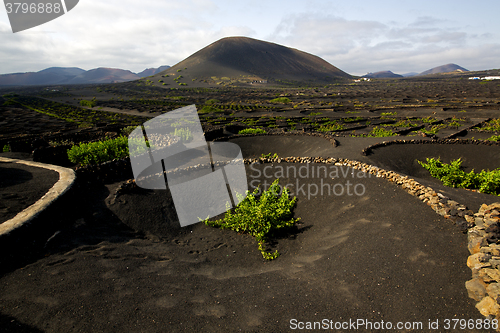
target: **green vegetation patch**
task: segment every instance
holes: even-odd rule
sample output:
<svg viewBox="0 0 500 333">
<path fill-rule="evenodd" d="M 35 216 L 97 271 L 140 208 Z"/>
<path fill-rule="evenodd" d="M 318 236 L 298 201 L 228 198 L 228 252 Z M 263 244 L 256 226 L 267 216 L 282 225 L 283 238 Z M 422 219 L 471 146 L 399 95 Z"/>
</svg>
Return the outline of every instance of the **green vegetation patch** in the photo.
<svg viewBox="0 0 500 333">
<path fill-rule="evenodd" d="M 500 135 L 494 135 L 492 136 L 486 140 L 490 141 L 500 141 Z"/>
<path fill-rule="evenodd" d="M 69 160 L 73 163 L 79 164 L 83 166 L 99 164 L 116 159 L 120 159 L 129 156 L 128 143 L 128 137 L 122 136 L 117 138 L 88 143 L 81 143 L 72 147 L 72 148 L 67 151 Z"/>
<path fill-rule="evenodd" d="M 496 118 L 498 119 L 493 119 L 485 123 L 485 124 L 481 129 L 485 131 L 500 131 L 500 118 Z"/>
<path fill-rule="evenodd" d="M 431 116 L 427 116 L 429 117 L 421 118 L 420 121 L 422 121 L 424 123 L 431 123 L 437 120 Z"/>
<path fill-rule="evenodd" d="M 357 122 L 363 120 L 364 120 L 364 118 L 359 116 L 358 117 L 352 118 L 345 118 L 342 120 L 346 123 L 353 122 Z"/>
<path fill-rule="evenodd" d="M 245 119 L 241 119 L 240 121 L 245 124 L 249 126 L 254 126 L 258 121 L 258 119 L 252 118 L 247 118 Z"/>
<path fill-rule="evenodd" d="M 380 126 L 389 127 L 402 127 L 406 128 L 415 127 L 419 125 L 417 123 L 413 123 L 408 119 L 404 120 L 401 120 L 393 124 L 384 124 Z"/>
<path fill-rule="evenodd" d="M 187 143 L 193 140 L 193 135 L 189 128 L 175 128 L 174 135 L 179 137 L 182 143 L 183 142 Z"/>
<path fill-rule="evenodd" d="M 216 99 L 210 99 L 206 101 L 205 104 L 208 105 L 214 105 L 212 104 L 220 103 L 220 101 Z"/>
<path fill-rule="evenodd" d="M 380 127 L 375 126 L 372 130 L 368 135 L 370 137 L 388 137 L 397 135 L 391 130 Z"/>
<path fill-rule="evenodd" d="M 241 233 L 249 234 L 254 237 L 258 243 L 258 247 L 263 257 L 267 260 L 273 260 L 279 256 L 278 250 L 272 253 L 266 251 L 265 247 L 265 243 L 274 232 L 294 226 L 299 219 L 293 218 L 293 209 L 296 203 L 296 197 L 290 199 L 288 189 L 284 188 L 281 190 L 279 183 L 279 179 L 276 179 L 269 188 L 258 197 L 259 188 L 257 188 L 251 193 L 247 193 L 247 197 L 243 200 L 242 194 L 237 194 L 238 200 L 242 202 L 233 211 L 228 210 L 225 215 L 224 219 L 213 221 L 205 220 L 206 225 L 223 229 L 229 229 Z"/>
<path fill-rule="evenodd" d="M 500 195 L 500 168 L 490 171 L 483 170 L 477 174 L 473 170 L 467 173 L 461 169 L 462 159 L 453 160 L 450 164 L 442 163 L 439 159 L 427 158 L 426 163 L 419 161 L 418 162 L 421 166 L 428 170 L 431 176 L 442 181 L 445 186 L 472 189 L 478 189 L 479 192 L 496 195 Z"/>
<path fill-rule="evenodd" d="M 275 98 L 269 101 L 269 102 L 273 103 L 277 103 L 286 104 L 291 102 L 291 100 L 287 97 L 277 97 L 279 98 Z"/>
<path fill-rule="evenodd" d="M 326 123 L 321 125 L 318 129 L 317 127 L 317 131 L 326 132 L 332 131 L 336 131 L 344 129 L 344 125 L 336 121 L 330 121 Z"/>
<path fill-rule="evenodd" d="M 273 159 L 277 159 L 278 158 L 278 154 L 277 153 L 271 154 L 273 153 L 270 153 L 266 154 L 261 154 L 261 158 Z"/>
<path fill-rule="evenodd" d="M 432 135 L 436 135 L 440 130 L 445 128 L 448 126 L 445 124 L 436 124 L 438 125 L 434 125 L 429 129 L 421 129 L 420 131 L 424 133 Z"/>
<path fill-rule="evenodd" d="M 210 105 L 205 105 L 200 109 L 198 111 L 199 114 L 213 113 L 224 112 L 224 111 L 220 109 Z"/>
<path fill-rule="evenodd" d="M 249 129 L 244 129 L 239 131 L 238 134 L 265 134 L 266 132 L 265 130 L 258 128 L 247 128 Z"/>
<path fill-rule="evenodd" d="M 92 108 L 96 106 L 97 104 L 96 100 L 81 100 L 80 103 L 81 106 L 84 106 Z"/>
<path fill-rule="evenodd" d="M 136 126 L 127 126 L 121 129 L 121 134 L 124 136 L 128 137 L 131 133 L 134 129 L 135 131 Z"/>
</svg>

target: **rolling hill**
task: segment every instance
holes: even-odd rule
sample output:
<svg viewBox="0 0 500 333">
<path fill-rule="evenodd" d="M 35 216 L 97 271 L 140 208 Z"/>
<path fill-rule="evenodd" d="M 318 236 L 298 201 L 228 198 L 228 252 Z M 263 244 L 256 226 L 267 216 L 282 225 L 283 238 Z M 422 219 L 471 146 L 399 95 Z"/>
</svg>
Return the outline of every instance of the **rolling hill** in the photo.
<svg viewBox="0 0 500 333">
<path fill-rule="evenodd" d="M 162 66 L 158 68 L 149 68 L 137 74 L 127 70 L 108 68 L 98 68 L 87 71 L 80 68 L 72 67 L 52 67 L 36 72 L 16 73 L 0 75 L 0 86 L 14 86 L 37 85 L 83 84 L 98 83 L 113 83 L 130 81 L 139 79 L 143 77 L 153 75 L 170 67 L 168 66 Z"/>
<path fill-rule="evenodd" d="M 467 72 L 468 70 L 458 65 L 450 63 L 445 65 L 439 66 L 420 73 L 419 75 L 440 74 L 440 73 L 461 72 Z"/>
<path fill-rule="evenodd" d="M 114 83 L 130 81 L 135 80 L 139 78 L 137 74 L 132 73 L 131 71 L 119 69 L 109 68 L 97 68 L 85 72 L 67 81 L 67 84 L 76 84 L 99 83 Z"/>
<path fill-rule="evenodd" d="M 378 71 L 380 72 L 370 73 L 369 73 L 363 76 L 365 78 L 400 78 L 404 76 L 397 74 L 396 74 L 391 71 Z"/>
<path fill-rule="evenodd" d="M 174 86 L 184 83 L 188 86 L 192 85 L 237 83 L 245 84 L 287 81 L 294 82 L 313 82 L 317 83 L 332 82 L 340 79 L 351 78 L 351 76 L 317 56 L 295 49 L 272 43 L 245 37 L 228 37 L 217 41 L 203 48 L 162 73 L 153 76 L 152 84 L 158 85 L 158 80 L 161 80 L 164 86 Z"/>
<path fill-rule="evenodd" d="M 169 68 L 171 66 L 161 66 L 157 68 L 149 68 L 137 73 L 138 76 L 142 78 L 142 77 L 151 76 L 155 74 L 159 73 Z"/>
<path fill-rule="evenodd" d="M 44 85 L 59 84 L 85 72 L 84 70 L 76 67 L 68 68 L 56 67 L 52 67 L 36 72 L 18 73 L 6 74 L 0 75 L 0 85 L 16 86 L 19 85 Z"/>
</svg>

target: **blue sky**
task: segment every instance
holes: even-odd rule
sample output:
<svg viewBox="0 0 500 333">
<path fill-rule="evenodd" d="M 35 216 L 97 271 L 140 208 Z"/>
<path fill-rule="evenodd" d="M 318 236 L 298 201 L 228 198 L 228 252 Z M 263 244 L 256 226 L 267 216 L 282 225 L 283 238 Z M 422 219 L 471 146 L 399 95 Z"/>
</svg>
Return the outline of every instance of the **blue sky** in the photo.
<svg viewBox="0 0 500 333">
<path fill-rule="evenodd" d="M 277 43 L 317 55 L 350 74 L 359 75 L 382 70 L 390 70 L 396 73 L 419 72 L 448 63 L 455 63 L 470 70 L 500 68 L 500 21 L 496 18 L 500 12 L 500 0 L 469 1 L 427 0 L 413 1 L 401 0 L 372 1 L 358 0 L 344 1 L 298 0 L 280 1 L 270 0 L 236 1 L 186 0 L 182 1 L 126 0 L 80 0 L 79 4 L 64 16 L 40 26 L 16 34 L 12 33 L 5 9 L 0 11 L 0 73 L 35 71 L 54 66 L 79 67 L 87 70 L 99 67 L 123 68 L 138 72 L 146 68 L 174 64 L 207 45 L 221 38 L 231 36 L 246 36 Z"/>
</svg>

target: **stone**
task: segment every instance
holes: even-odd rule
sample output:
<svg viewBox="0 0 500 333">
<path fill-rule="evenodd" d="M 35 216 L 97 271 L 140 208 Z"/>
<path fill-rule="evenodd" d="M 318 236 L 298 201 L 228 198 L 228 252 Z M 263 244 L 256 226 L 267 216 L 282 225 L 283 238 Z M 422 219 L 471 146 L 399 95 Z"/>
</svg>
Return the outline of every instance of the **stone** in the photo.
<svg viewBox="0 0 500 333">
<path fill-rule="evenodd" d="M 462 216 L 465 218 L 468 223 L 475 224 L 475 218 L 473 216 L 467 215 Z"/>
<path fill-rule="evenodd" d="M 479 214 L 483 214 L 488 213 L 490 209 L 488 205 L 484 204 L 483 203 L 480 207 L 479 211 L 478 212 Z"/>
<path fill-rule="evenodd" d="M 468 296 L 473 299 L 479 302 L 480 301 L 485 297 L 487 292 L 486 285 L 481 279 L 476 278 L 466 282 L 465 285 L 468 292 Z"/>
<path fill-rule="evenodd" d="M 483 224 L 487 227 L 497 224 L 500 221 L 497 219 L 490 218 L 485 216 L 485 218 L 483 220 Z"/>
<path fill-rule="evenodd" d="M 441 193 L 437 193 L 438 196 L 442 199 L 449 199 Z"/>
<path fill-rule="evenodd" d="M 488 294 L 492 299 L 496 300 L 500 295 L 500 283 L 491 283 L 486 285 L 486 290 Z"/>
<path fill-rule="evenodd" d="M 466 220 L 461 218 L 456 218 L 455 220 L 455 224 L 459 229 L 461 231 L 464 233 L 467 233 L 469 226 Z"/>
<path fill-rule="evenodd" d="M 481 217 L 475 217 L 474 221 L 477 227 L 478 226 L 484 226 L 484 219 Z"/>
<path fill-rule="evenodd" d="M 476 303 L 476 307 L 482 315 L 486 317 L 492 315 L 496 317 L 498 317 L 500 313 L 500 306 L 491 297 L 487 296 L 482 299 L 477 305 Z"/>
<path fill-rule="evenodd" d="M 447 215 L 451 215 L 453 214 L 449 214 L 450 210 L 450 208 L 445 208 L 446 207 L 442 208 L 438 208 L 436 212 L 440 215 L 443 216 Z"/>
<path fill-rule="evenodd" d="M 489 233 L 500 233 L 500 225 L 496 224 L 492 224 L 490 225 L 486 228 L 486 232 Z M 486 218 L 485 221 L 486 223 Z"/>
<path fill-rule="evenodd" d="M 485 268 L 480 271 L 483 271 L 491 278 L 489 280 L 499 281 L 500 283 L 500 271 L 496 269 L 489 268 Z M 481 276 L 481 273 L 480 274 Z"/>
<path fill-rule="evenodd" d="M 474 254 L 479 252 L 482 247 L 482 246 L 486 245 L 486 240 L 480 235 L 476 232 L 471 232 L 471 228 L 468 233 L 468 249 L 471 254 Z"/>
<path fill-rule="evenodd" d="M 500 245 L 496 244 L 490 244 L 489 247 L 491 249 L 490 252 L 493 256 L 499 256 L 500 258 Z"/>
<path fill-rule="evenodd" d="M 472 269 L 475 268 L 479 268 L 490 267 L 491 265 L 489 262 L 492 256 L 490 254 L 478 252 L 468 257 L 467 262 L 467 266 Z"/>
</svg>

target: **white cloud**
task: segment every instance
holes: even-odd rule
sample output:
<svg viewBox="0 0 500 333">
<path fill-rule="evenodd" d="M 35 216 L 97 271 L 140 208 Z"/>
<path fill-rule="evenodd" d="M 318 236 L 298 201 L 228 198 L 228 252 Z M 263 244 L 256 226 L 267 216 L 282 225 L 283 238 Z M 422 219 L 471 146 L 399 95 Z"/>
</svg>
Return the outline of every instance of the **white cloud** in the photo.
<svg viewBox="0 0 500 333">
<path fill-rule="evenodd" d="M 439 26 L 440 20 L 429 17 L 421 17 L 412 22 L 404 24 L 400 22 L 383 23 L 375 21 L 363 20 L 348 20 L 338 17 L 319 14 L 289 16 L 278 25 L 276 31 L 270 36 L 278 42 L 318 55 L 346 72 L 359 75 L 380 70 L 391 70 L 397 73 L 403 73 L 413 71 L 421 71 L 447 63 L 454 62 L 464 67 L 469 66 L 475 70 L 491 68 L 495 54 L 500 54 L 500 43 L 490 43 L 486 45 L 478 42 L 478 36 L 469 34 L 461 28 Z M 491 34 L 486 34 L 482 39 L 491 38 Z"/>
<path fill-rule="evenodd" d="M 374 21 L 359 21 L 347 20 L 339 17 L 329 16 L 322 17 L 311 14 L 305 15 L 294 15 L 284 18 L 273 33 L 269 38 L 295 47 L 300 47 L 310 53 L 337 54 L 345 54 L 357 46 L 366 44 L 377 37 L 385 28 L 384 24 Z"/>
<path fill-rule="evenodd" d="M 381 70 L 391 70 L 397 73 L 425 70 L 446 63 L 453 62 L 470 69 L 482 69 L 498 67 L 500 40 L 493 21 L 459 20 L 451 16 L 433 16 L 420 13 L 412 17 L 391 14 L 384 19 L 370 13 L 377 10 L 380 15 L 386 8 L 366 7 L 364 16 L 349 15 L 348 10 L 339 5 L 335 8 L 328 2 L 317 0 L 307 6 L 303 2 L 295 1 L 285 3 L 261 1 L 258 7 L 255 3 L 233 2 L 221 0 L 195 0 L 175 1 L 133 0 L 109 1 L 87 0 L 81 2 L 71 11 L 62 17 L 30 30 L 12 34 L 5 12 L 0 12 L 0 60 L 0 73 L 40 70 L 52 66 L 76 66 L 85 69 L 100 67 L 119 67 L 137 72 L 149 67 L 164 65 L 173 65 L 205 46 L 223 37 L 239 35 L 258 38 L 296 48 L 319 56 L 352 75 Z M 307 12 L 308 8 L 316 8 L 314 12 Z M 405 14 L 401 8 L 398 13 Z"/>
<path fill-rule="evenodd" d="M 95 0 L 80 1 L 74 9 L 64 16 L 36 28 L 13 34 L 7 23 L 0 21 L 0 32 L 3 37 L 0 47 L 0 57 L 3 61 L 0 65 L 0 73 L 23 71 L 36 71 L 51 66 L 76 66 L 88 69 L 99 67 L 118 67 L 138 71 L 148 67 L 164 65 L 172 65 L 199 49 L 201 45 L 206 45 L 228 33 L 249 34 L 252 30 L 242 27 L 227 27 L 214 31 L 213 26 L 205 17 L 215 12 L 218 8 L 211 1 L 201 0 L 159 2 L 150 0 L 137 1 L 129 0 L 103 2 Z"/>
<path fill-rule="evenodd" d="M 412 27 L 427 26 L 433 26 L 438 25 L 438 24 L 443 22 L 443 21 L 433 17 L 429 16 L 420 16 L 413 22 L 408 25 Z"/>
</svg>

